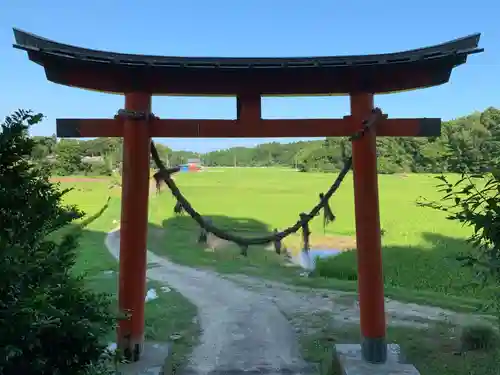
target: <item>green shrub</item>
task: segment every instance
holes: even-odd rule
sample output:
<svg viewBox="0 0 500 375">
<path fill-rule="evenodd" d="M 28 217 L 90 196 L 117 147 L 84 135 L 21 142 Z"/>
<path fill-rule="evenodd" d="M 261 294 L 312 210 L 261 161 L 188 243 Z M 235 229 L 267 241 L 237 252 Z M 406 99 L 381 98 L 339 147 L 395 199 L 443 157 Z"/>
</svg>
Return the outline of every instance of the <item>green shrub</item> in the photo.
<svg viewBox="0 0 500 375">
<path fill-rule="evenodd" d="M 474 282 L 470 283 L 470 287 L 476 287 L 489 288 L 493 291 L 490 302 L 487 307 L 495 309 L 500 327 L 500 230 L 500 177 L 500 169 L 497 169 L 497 165 L 489 165 L 482 163 L 477 166 L 482 170 L 488 170 L 492 172 L 471 175 L 464 172 L 458 181 L 451 181 L 444 175 L 435 177 L 441 181 L 438 187 L 443 196 L 442 201 L 429 201 L 422 199 L 418 202 L 419 206 L 432 208 L 447 213 L 447 219 L 458 222 L 473 229 L 473 234 L 468 238 L 468 242 L 473 246 L 473 250 L 459 256 L 457 260 L 461 262 L 463 266 L 470 267 L 476 272 Z"/>
<path fill-rule="evenodd" d="M 90 164 L 87 164 L 85 169 L 84 172 L 85 175 L 98 176 L 110 176 L 112 175 L 112 171 L 109 167 L 109 166 L 104 163 L 94 163 Z"/>
<path fill-rule="evenodd" d="M 86 374 L 92 366 L 99 366 L 106 351 L 104 337 L 113 327 L 116 321 L 108 296 L 92 292 L 85 287 L 83 277 L 73 274 L 72 269 L 76 256 L 77 239 L 75 234 L 64 235 L 59 242 L 49 240 L 50 235 L 84 215 L 75 206 L 62 206 L 61 198 L 68 191 L 61 191 L 49 182 L 48 170 L 36 166 L 29 161 L 34 143 L 28 136 L 28 126 L 40 121 L 43 116 L 20 110 L 5 119 L 0 136 L 0 339 L 0 373 L 4 375 L 17 374 L 30 375 L 69 374 L 73 375 Z"/>
<path fill-rule="evenodd" d="M 311 169 L 305 164 L 300 164 L 297 166 L 297 170 L 300 172 L 307 172 Z"/>
<path fill-rule="evenodd" d="M 344 280 L 351 280 L 353 281 L 357 280 L 358 276 L 356 267 L 351 264 L 344 262 L 339 258 L 341 256 L 333 256 L 335 257 L 319 258 L 316 259 L 316 266 L 314 274 L 322 277 L 339 279 Z"/>
<path fill-rule="evenodd" d="M 499 337 L 497 332 L 494 327 L 486 323 L 470 325 L 463 327 L 460 337 L 460 345 L 462 351 L 483 350 L 491 349 L 497 346 Z"/>
</svg>

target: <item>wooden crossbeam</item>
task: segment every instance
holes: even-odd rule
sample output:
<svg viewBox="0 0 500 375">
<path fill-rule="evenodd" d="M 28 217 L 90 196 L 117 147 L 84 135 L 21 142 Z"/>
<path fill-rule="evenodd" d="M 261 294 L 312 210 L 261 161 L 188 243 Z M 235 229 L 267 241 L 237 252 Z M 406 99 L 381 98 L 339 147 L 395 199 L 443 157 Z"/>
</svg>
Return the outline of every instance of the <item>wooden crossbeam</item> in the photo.
<svg viewBox="0 0 500 375">
<path fill-rule="evenodd" d="M 56 119 L 56 136 L 62 138 L 67 138 L 108 137 L 123 137 L 123 120 L 107 119 Z"/>
<path fill-rule="evenodd" d="M 151 137 L 182 138 L 262 138 L 283 137 L 296 138 L 319 137 L 339 137 L 352 135 L 360 128 L 360 124 L 353 121 L 349 115 L 341 119 L 264 119 L 248 121 L 238 120 L 172 119 L 154 119 L 148 124 Z M 70 138 L 87 137 L 121 137 L 123 133 L 123 119 L 57 119 L 57 136 Z M 426 137 L 441 136 L 441 118 L 417 118 L 415 119 L 385 119 L 376 125 L 376 136 L 403 137 Z"/>
</svg>

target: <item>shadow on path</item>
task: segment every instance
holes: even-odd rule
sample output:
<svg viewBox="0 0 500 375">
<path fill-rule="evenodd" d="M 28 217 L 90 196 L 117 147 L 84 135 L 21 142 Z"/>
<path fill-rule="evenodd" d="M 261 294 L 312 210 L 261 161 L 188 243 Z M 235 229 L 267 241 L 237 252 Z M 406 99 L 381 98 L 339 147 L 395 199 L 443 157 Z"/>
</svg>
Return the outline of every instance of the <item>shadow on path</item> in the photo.
<svg viewBox="0 0 500 375">
<path fill-rule="evenodd" d="M 185 215 L 164 220 L 161 227 L 150 224 L 148 236 L 150 249 L 159 255 L 164 256 L 176 263 L 198 267 L 209 268 L 224 273 L 231 273 L 238 272 L 262 276 L 277 272 L 286 276 L 296 276 L 299 272 L 298 270 L 284 267 L 284 254 L 277 255 L 272 244 L 264 246 L 249 246 L 247 257 L 241 255 L 241 250 L 238 245 L 209 235 L 207 244 L 198 244 L 198 238 L 200 230 L 196 222 Z M 211 220 L 219 227 L 245 237 L 253 237 L 271 234 L 271 229 L 265 224 L 254 219 L 240 218 L 234 218 L 211 215 Z"/>
</svg>

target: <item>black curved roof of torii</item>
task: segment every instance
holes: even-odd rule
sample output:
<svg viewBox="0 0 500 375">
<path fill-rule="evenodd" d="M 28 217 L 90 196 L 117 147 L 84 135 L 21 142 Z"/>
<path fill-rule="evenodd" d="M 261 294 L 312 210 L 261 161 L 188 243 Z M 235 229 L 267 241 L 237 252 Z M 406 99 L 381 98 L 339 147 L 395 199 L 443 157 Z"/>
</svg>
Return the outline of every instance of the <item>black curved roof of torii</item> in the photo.
<svg viewBox="0 0 500 375">
<path fill-rule="evenodd" d="M 401 52 L 372 55 L 277 58 L 179 57 L 126 54 L 86 49 L 52 41 L 14 28 L 15 42 L 14 47 L 27 51 L 30 59 L 44 67 L 48 79 L 56 83 L 107 92 L 122 93 L 137 91 L 168 95 L 192 95 L 225 96 L 250 94 L 271 95 L 313 95 L 346 94 L 359 92 L 386 93 L 439 85 L 447 82 L 453 68 L 466 62 L 468 55 L 484 51 L 478 47 L 480 37 L 479 33 L 434 46 Z"/>
</svg>

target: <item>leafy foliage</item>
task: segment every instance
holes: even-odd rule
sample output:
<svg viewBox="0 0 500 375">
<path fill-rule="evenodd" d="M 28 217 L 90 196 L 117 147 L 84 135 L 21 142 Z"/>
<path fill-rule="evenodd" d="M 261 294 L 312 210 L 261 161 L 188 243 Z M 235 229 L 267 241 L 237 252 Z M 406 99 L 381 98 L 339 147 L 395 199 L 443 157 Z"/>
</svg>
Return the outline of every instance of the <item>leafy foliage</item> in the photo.
<svg viewBox="0 0 500 375">
<path fill-rule="evenodd" d="M 356 268 L 349 265 L 344 264 L 340 264 L 335 257 L 331 257 L 321 258 L 318 257 L 316 260 L 316 267 L 313 274 L 321 277 L 330 278 L 334 278 L 342 280 L 349 280 L 354 281 L 358 279 L 358 274 Z"/>
<path fill-rule="evenodd" d="M 475 175 L 463 174 L 458 181 L 453 182 L 443 175 L 436 177 L 442 182 L 438 186 L 439 190 L 443 195 L 442 202 L 431 202 L 423 200 L 418 203 L 420 206 L 427 207 L 446 212 L 449 220 L 457 221 L 472 228 L 473 232 L 468 240 L 473 246 L 474 252 L 461 256 L 457 259 L 465 266 L 473 267 L 476 271 L 477 282 L 482 286 L 492 285 L 496 287 L 495 300 L 491 302 L 496 306 L 500 320 L 500 172 L 495 170 L 491 173 Z"/>
<path fill-rule="evenodd" d="M 29 111 L 20 110 L 5 119 L 0 136 L 0 354 L 0 373 L 5 375 L 14 374 L 36 375 L 53 374 L 85 374 L 90 367 L 100 364 L 106 347 L 102 339 L 114 325 L 115 318 L 110 309 L 110 300 L 106 295 L 93 293 L 85 287 L 83 277 L 74 275 L 71 270 L 75 262 L 75 253 L 77 238 L 74 233 L 65 235 L 57 242 L 50 238 L 59 237 L 56 232 L 84 215 L 76 207 L 62 205 L 61 200 L 67 190 L 60 191 L 48 181 L 48 170 L 36 166 L 29 160 L 37 143 L 28 137 L 28 127 L 40 121 L 43 116 Z"/>
<path fill-rule="evenodd" d="M 57 174 L 64 175 L 70 175 L 74 174 L 83 169 L 82 160 L 82 156 L 80 150 L 80 146 L 78 142 L 79 141 L 71 140 L 62 139 L 64 140 L 60 140 L 56 147 L 56 154 L 57 156 L 55 165 Z"/>
</svg>

